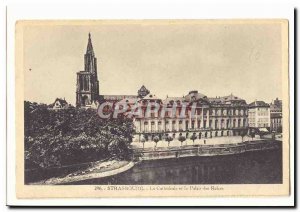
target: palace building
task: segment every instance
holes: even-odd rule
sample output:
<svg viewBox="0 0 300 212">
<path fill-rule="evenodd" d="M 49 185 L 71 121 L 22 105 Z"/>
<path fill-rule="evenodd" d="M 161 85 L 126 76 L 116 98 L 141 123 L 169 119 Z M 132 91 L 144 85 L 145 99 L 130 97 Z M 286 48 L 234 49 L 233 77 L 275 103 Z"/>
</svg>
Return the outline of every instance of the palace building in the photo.
<svg viewBox="0 0 300 212">
<path fill-rule="evenodd" d="M 148 141 L 148 139 L 152 140 L 155 135 L 162 139 L 167 136 L 177 138 L 180 136 L 190 137 L 192 135 L 197 136 L 197 138 L 208 138 L 222 136 L 229 136 L 240 135 L 243 133 L 247 133 L 248 125 L 247 117 L 248 117 L 247 105 L 246 101 L 231 94 L 223 97 L 210 98 L 196 91 L 190 91 L 188 94 L 182 97 L 168 97 L 162 100 L 154 95 L 149 94 L 137 102 L 141 105 L 143 115 L 141 118 L 137 117 L 134 117 L 134 122 L 136 133 L 135 140 L 140 140 L 143 135 Z M 156 103 L 160 105 L 159 110 L 147 117 L 145 113 L 148 105 L 152 103 Z M 175 108 L 174 113 L 176 114 L 169 114 L 173 111 L 169 110 L 164 117 L 160 113 L 166 112 L 161 108 Z M 182 116 L 182 111 L 184 108 L 184 116 Z"/>
</svg>

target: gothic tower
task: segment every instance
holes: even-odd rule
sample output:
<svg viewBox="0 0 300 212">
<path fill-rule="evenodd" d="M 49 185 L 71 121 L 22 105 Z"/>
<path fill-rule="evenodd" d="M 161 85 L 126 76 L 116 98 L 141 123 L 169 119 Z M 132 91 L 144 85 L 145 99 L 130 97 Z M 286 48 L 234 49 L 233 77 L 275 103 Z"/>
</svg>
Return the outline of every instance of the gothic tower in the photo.
<svg viewBox="0 0 300 212">
<path fill-rule="evenodd" d="M 89 106 L 94 102 L 98 100 L 99 96 L 99 83 L 97 75 L 97 58 L 95 57 L 91 39 L 91 35 L 89 32 L 89 35 L 86 53 L 84 56 L 84 71 L 81 71 L 77 72 L 77 76 L 76 97 L 76 106 L 79 107 L 84 107 Z"/>
</svg>

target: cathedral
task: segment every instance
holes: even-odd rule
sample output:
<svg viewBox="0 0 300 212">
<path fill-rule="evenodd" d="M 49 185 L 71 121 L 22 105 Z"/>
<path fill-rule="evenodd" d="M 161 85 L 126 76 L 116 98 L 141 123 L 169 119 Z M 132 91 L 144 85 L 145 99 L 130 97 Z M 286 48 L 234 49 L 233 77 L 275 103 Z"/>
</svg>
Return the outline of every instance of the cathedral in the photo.
<svg viewBox="0 0 300 212">
<path fill-rule="evenodd" d="M 89 32 L 89 35 L 86 53 L 84 56 L 84 70 L 82 71 L 77 72 L 77 76 L 76 97 L 76 106 L 79 107 L 83 107 L 91 105 L 97 101 L 99 100 L 99 83 L 97 73 L 97 59 L 95 56 L 92 44 L 91 38 L 91 34 Z"/>
<path fill-rule="evenodd" d="M 90 108 L 88 107 L 96 108 L 99 103 L 106 101 L 116 102 L 122 100 L 126 98 L 134 99 L 141 98 L 147 95 L 150 91 L 146 89 L 144 85 L 140 88 L 137 95 L 100 95 L 99 90 L 99 82 L 97 72 L 97 59 L 95 56 L 91 38 L 91 34 L 89 32 L 88 38 L 88 42 L 86 52 L 84 56 L 84 70 L 77 72 L 76 100 L 76 107 L 85 108 Z"/>
</svg>

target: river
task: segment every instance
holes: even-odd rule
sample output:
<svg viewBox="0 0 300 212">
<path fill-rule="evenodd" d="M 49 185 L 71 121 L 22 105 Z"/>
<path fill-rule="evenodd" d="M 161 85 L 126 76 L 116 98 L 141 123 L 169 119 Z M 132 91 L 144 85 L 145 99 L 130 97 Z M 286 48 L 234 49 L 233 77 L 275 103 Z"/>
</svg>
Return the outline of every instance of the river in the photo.
<svg viewBox="0 0 300 212">
<path fill-rule="evenodd" d="M 282 183 L 282 149 L 277 149 L 275 150 L 267 150 L 263 151 L 247 152 L 240 154 L 232 155 L 216 156 L 196 157 L 178 158 L 158 160 L 148 161 L 143 161 L 137 164 L 131 169 L 118 175 L 99 179 L 93 179 L 77 182 L 71 184 L 92 184 L 105 185 L 109 184 L 118 185 L 124 185 L 128 184 L 135 185 L 145 185 L 150 184 L 154 185 L 165 184 L 278 184 Z"/>
</svg>

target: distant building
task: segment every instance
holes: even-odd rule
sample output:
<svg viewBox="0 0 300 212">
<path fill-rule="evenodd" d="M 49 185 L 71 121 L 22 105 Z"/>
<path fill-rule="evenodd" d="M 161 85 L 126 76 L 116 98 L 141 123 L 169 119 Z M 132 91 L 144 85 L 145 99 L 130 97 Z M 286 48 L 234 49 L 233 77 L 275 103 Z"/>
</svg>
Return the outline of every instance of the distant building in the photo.
<svg viewBox="0 0 300 212">
<path fill-rule="evenodd" d="M 282 100 L 279 100 L 277 97 L 270 105 L 270 113 L 271 125 L 270 127 L 271 131 L 280 132 L 282 132 Z"/>
<path fill-rule="evenodd" d="M 248 108 L 248 120 L 249 128 L 255 128 L 261 131 L 269 132 L 270 126 L 270 105 L 266 103 L 263 101 L 256 101 L 249 104 Z"/>
<path fill-rule="evenodd" d="M 138 97 L 141 98 L 142 98 L 148 95 L 150 92 L 143 84 L 142 86 L 138 91 Z"/>
<path fill-rule="evenodd" d="M 54 102 L 50 107 L 50 109 L 57 110 L 64 109 L 68 109 L 69 107 L 69 105 L 65 99 L 57 98 L 56 99 Z"/>
</svg>

